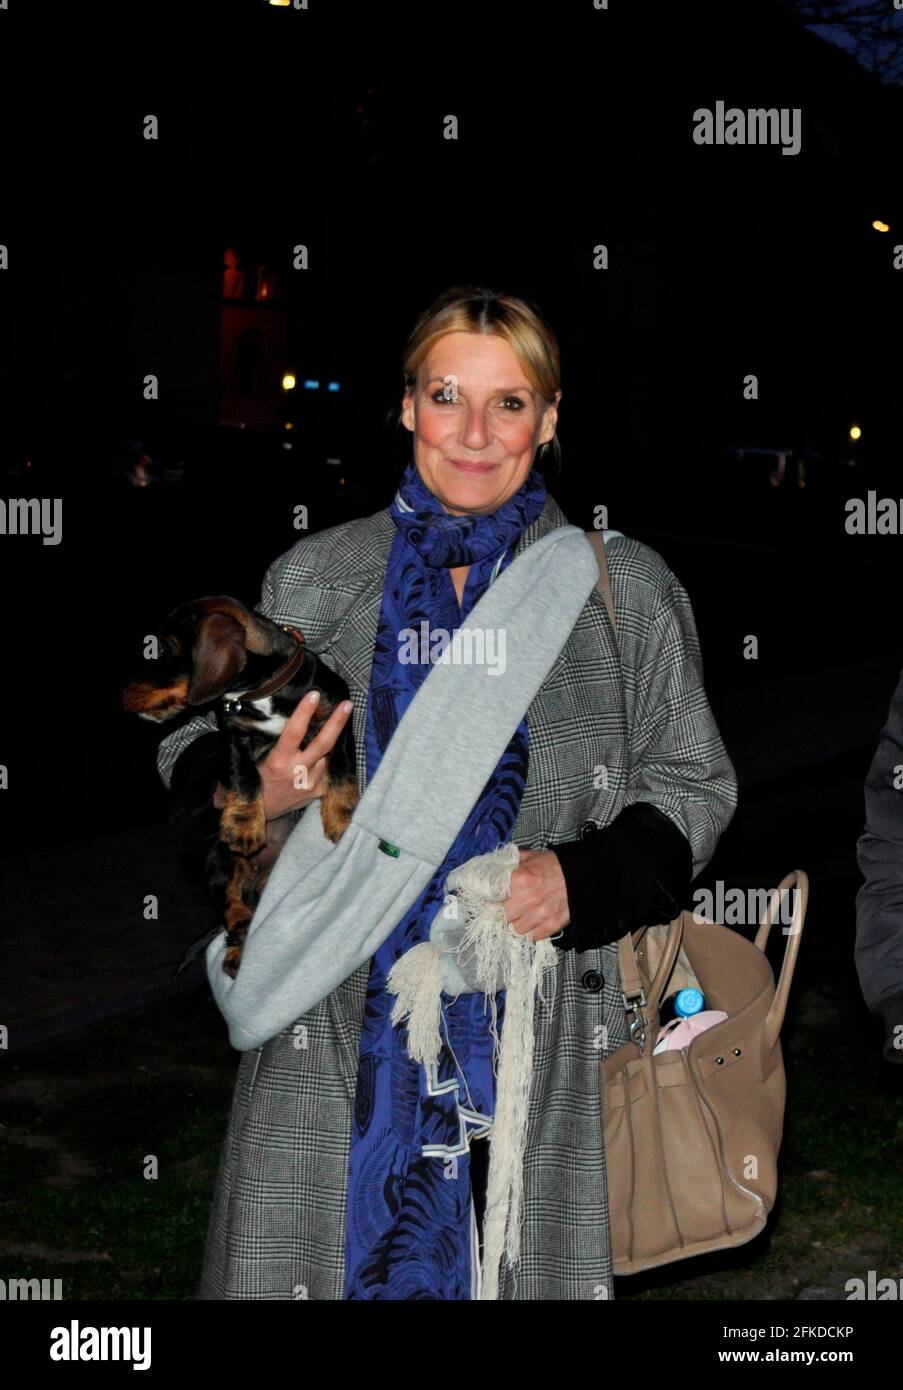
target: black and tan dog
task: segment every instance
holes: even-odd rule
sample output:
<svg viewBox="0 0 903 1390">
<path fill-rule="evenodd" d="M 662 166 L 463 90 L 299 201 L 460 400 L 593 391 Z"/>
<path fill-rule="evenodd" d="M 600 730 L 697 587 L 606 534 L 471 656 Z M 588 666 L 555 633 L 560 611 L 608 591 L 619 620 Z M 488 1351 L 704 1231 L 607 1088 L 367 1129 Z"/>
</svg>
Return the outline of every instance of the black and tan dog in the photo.
<svg viewBox="0 0 903 1390">
<path fill-rule="evenodd" d="M 308 649 L 299 631 L 281 626 L 226 595 L 198 598 L 173 610 L 157 638 L 158 651 L 144 675 L 129 684 L 123 694 L 123 709 L 158 723 L 213 704 L 225 751 L 224 803 L 220 812 L 218 837 L 209 851 L 206 866 L 207 883 L 217 902 L 221 925 L 196 944 L 193 951 L 225 927 L 227 938 L 223 970 L 234 978 L 237 972 L 248 927 L 276 857 L 298 817 L 290 814 L 267 822 L 258 765 L 273 746 L 298 702 L 312 689 L 321 692 L 302 747 L 306 746 L 349 693 L 346 684 Z M 326 760 L 321 811 L 325 835 L 335 843 L 345 830 L 358 799 L 354 742 L 349 718 Z"/>
</svg>

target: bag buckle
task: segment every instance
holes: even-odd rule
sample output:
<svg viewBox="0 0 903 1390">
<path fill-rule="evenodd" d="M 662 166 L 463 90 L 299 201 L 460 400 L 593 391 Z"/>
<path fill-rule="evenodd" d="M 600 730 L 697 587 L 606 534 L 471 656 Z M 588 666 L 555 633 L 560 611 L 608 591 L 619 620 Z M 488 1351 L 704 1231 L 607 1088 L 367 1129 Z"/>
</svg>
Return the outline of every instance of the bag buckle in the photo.
<svg viewBox="0 0 903 1390">
<path fill-rule="evenodd" d="M 646 1021 L 640 1007 L 646 1005 L 645 991 L 641 989 L 637 994 L 629 995 L 622 991 L 622 999 L 626 1013 L 634 1013 L 634 1018 L 629 1022 L 628 1029 L 630 1038 L 642 1051 L 645 1045 L 646 1033 Z"/>
</svg>

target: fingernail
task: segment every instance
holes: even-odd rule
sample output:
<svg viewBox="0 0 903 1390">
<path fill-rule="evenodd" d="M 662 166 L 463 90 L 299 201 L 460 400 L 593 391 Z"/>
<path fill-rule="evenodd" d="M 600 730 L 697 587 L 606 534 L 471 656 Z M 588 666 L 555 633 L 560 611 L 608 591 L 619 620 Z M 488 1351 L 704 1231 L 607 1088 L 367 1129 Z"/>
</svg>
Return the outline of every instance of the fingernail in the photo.
<svg viewBox="0 0 903 1390">
<path fill-rule="evenodd" d="M 341 706 L 342 712 L 347 713 L 351 711 L 353 707 L 352 701 L 344 701 Z"/>
<path fill-rule="evenodd" d="M 320 696 L 318 691 L 313 691 L 309 693 L 307 698 L 311 704 L 315 704 L 319 700 Z"/>
</svg>

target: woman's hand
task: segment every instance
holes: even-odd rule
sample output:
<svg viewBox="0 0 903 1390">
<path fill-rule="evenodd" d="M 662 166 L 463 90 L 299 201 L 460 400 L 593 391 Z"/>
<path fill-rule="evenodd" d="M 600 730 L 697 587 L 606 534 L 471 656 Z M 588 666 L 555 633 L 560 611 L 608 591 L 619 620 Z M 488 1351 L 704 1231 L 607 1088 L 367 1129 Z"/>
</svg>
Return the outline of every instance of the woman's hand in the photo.
<svg viewBox="0 0 903 1390">
<path fill-rule="evenodd" d="M 324 794 L 325 755 L 331 751 L 351 713 L 351 702 L 341 702 L 304 750 L 300 750 L 300 743 L 305 737 L 318 702 L 310 700 L 309 695 L 300 700 L 270 752 L 258 765 L 263 789 L 266 820 L 273 820 L 291 811 L 303 808 Z M 217 783 L 212 803 L 219 808 L 223 803 L 223 788 Z"/>
<path fill-rule="evenodd" d="M 519 863 L 512 873 L 509 896 L 505 903 L 506 918 L 515 931 L 521 934 L 531 933 L 531 940 L 539 941 L 555 935 L 570 922 L 566 881 L 557 855 L 551 850 L 539 851 L 521 850 Z"/>
</svg>

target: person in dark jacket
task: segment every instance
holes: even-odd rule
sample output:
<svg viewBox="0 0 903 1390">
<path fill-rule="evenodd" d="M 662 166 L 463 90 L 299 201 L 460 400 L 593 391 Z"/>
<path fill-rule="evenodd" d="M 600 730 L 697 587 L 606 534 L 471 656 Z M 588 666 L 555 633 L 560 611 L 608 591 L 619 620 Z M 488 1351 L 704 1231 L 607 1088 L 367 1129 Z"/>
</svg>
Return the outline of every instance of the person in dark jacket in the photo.
<svg viewBox="0 0 903 1390">
<path fill-rule="evenodd" d="M 884 1027 L 883 1055 L 889 1062 L 903 1063 L 903 674 L 902 670 L 865 784 L 866 827 L 857 844 L 857 860 L 865 881 L 857 893 L 855 961 L 863 997 L 870 1011 L 882 1020 Z"/>
</svg>

